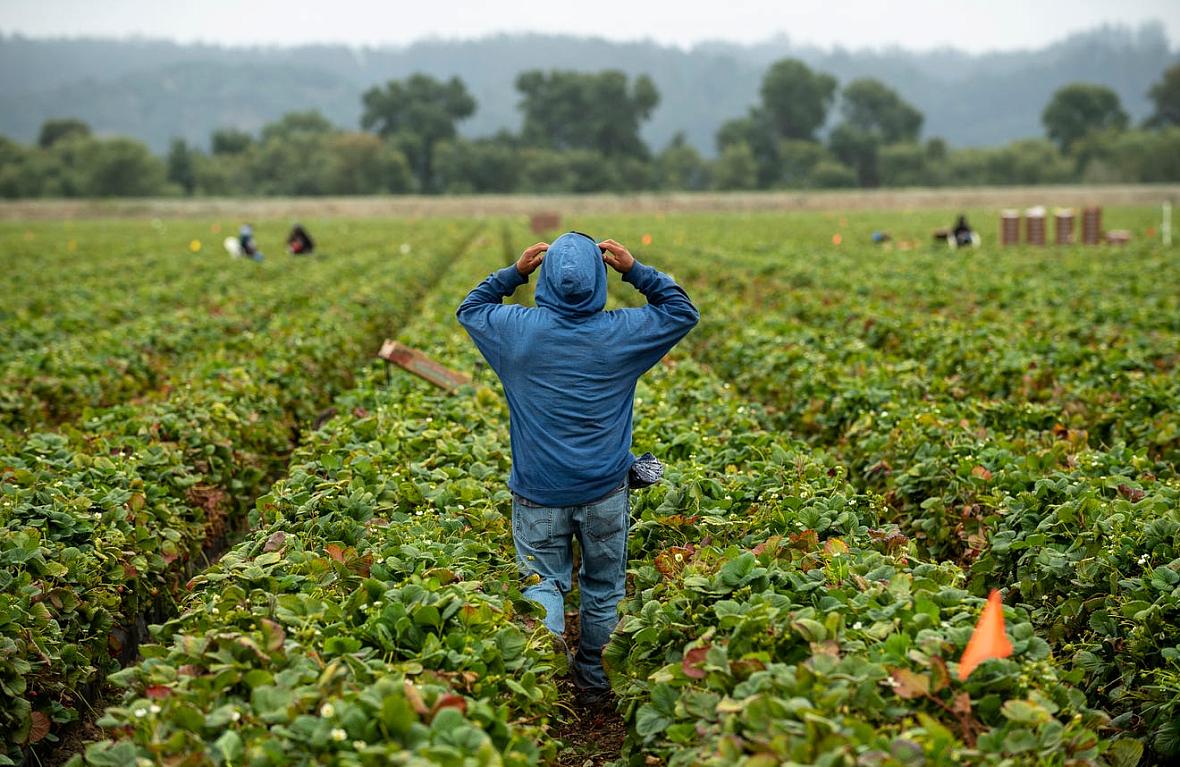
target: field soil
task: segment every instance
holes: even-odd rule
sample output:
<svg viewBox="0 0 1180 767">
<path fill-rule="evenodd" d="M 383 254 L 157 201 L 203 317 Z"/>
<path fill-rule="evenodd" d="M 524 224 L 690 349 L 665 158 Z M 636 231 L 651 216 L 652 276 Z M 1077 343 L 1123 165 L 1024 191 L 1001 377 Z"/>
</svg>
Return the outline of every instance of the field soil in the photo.
<svg viewBox="0 0 1180 767">
<path fill-rule="evenodd" d="M 683 212 L 732 212 L 830 210 L 918 210 L 964 208 L 1022 208 L 1035 205 L 1080 207 L 1086 205 L 1155 205 L 1167 200 L 1180 201 L 1180 184 L 1136 185 L 938 188 L 812 191 L 663 193 L 571 195 L 499 195 L 350 197 L 63 200 L 28 200 L 0 202 L 0 220 L 99 218 L 153 218 L 224 217 L 252 219 L 330 217 L 457 217 L 522 215 L 548 210 L 566 215 Z"/>
</svg>

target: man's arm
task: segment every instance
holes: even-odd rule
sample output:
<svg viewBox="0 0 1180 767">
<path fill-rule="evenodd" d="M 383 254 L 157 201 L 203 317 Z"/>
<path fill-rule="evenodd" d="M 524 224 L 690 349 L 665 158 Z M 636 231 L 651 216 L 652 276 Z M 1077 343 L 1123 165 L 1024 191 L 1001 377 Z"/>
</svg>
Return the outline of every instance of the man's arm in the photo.
<svg viewBox="0 0 1180 767">
<path fill-rule="evenodd" d="M 629 316 L 630 343 L 634 345 L 644 369 L 654 364 L 693 328 L 700 320 L 699 312 L 682 288 L 669 276 L 636 260 L 624 246 L 611 239 L 600 243 L 605 263 L 621 273 L 623 281 L 630 283 L 645 296 L 649 305 L 638 309 L 624 310 Z"/>
<path fill-rule="evenodd" d="M 461 325 L 465 328 L 493 369 L 498 369 L 499 339 L 495 322 L 495 314 L 503 308 L 502 300 L 513 294 L 517 287 L 528 282 L 528 277 L 540 264 L 548 247 L 548 243 L 538 243 L 524 251 L 515 264 L 492 273 L 469 293 L 457 309 L 456 316 Z"/>
</svg>

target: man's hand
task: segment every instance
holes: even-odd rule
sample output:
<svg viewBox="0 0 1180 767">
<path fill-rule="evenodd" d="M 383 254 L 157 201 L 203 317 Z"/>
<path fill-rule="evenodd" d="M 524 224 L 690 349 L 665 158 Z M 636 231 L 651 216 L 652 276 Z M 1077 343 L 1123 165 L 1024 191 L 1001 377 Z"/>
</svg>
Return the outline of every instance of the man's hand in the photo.
<svg viewBox="0 0 1180 767">
<path fill-rule="evenodd" d="M 608 239 L 598 243 L 599 248 L 603 250 L 603 259 L 606 264 L 620 273 L 625 274 L 634 266 L 635 259 L 625 247 L 612 239 Z"/>
<path fill-rule="evenodd" d="M 545 253 L 549 247 L 549 243 L 539 242 L 526 249 L 515 264 L 517 271 L 523 276 L 528 276 L 542 263 Z"/>
</svg>

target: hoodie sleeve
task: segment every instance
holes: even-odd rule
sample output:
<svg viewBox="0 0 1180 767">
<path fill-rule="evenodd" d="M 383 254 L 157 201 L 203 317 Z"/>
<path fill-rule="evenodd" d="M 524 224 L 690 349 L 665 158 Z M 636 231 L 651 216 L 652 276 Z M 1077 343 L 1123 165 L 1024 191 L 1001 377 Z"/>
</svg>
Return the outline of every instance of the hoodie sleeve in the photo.
<svg viewBox="0 0 1180 767">
<path fill-rule="evenodd" d="M 491 274 L 470 292 L 459 306 L 456 315 L 459 322 L 466 330 L 493 369 L 499 371 L 500 363 L 501 333 L 504 314 L 511 308 L 502 304 L 503 298 L 511 296 L 520 285 L 527 283 L 527 277 L 522 275 L 513 264 Z"/>
<path fill-rule="evenodd" d="M 624 326 L 627 337 L 622 342 L 631 353 L 640 374 L 655 364 L 698 323 L 700 315 L 684 290 L 670 277 L 651 267 L 636 261 L 631 269 L 622 276 L 623 281 L 630 283 L 646 297 L 648 306 L 621 310 L 626 319 Z"/>
</svg>

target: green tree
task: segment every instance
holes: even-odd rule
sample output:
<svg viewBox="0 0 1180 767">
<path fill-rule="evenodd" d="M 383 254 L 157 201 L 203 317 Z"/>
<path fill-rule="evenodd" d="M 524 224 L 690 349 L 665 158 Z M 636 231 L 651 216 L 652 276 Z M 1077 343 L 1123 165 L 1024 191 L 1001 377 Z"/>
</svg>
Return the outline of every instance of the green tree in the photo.
<svg viewBox="0 0 1180 767">
<path fill-rule="evenodd" d="M 877 134 L 854 126 L 846 122 L 836 127 L 829 136 L 829 146 L 833 155 L 843 164 L 853 169 L 860 186 L 867 187 L 876 187 L 881 183 L 878 167 L 878 156 L 881 140 Z"/>
<path fill-rule="evenodd" d="M 1075 155 L 1087 157 L 1082 180 L 1091 183 L 1180 182 L 1180 125 L 1171 125 L 1148 131 L 1109 131 L 1090 134 L 1075 147 Z"/>
<path fill-rule="evenodd" d="M 246 155 L 206 154 L 198 153 L 194 159 L 195 194 L 229 196 L 238 196 L 257 193 L 257 184 L 248 161 L 244 161 Z"/>
<path fill-rule="evenodd" d="M 874 136 L 881 145 L 916 140 L 919 136 L 924 118 L 921 112 L 904 100 L 892 89 L 880 81 L 872 78 L 862 78 L 851 82 L 842 91 L 841 111 L 844 123 L 857 130 Z"/>
<path fill-rule="evenodd" d="M 561 150 L 538 147 L 527 147 L 521 150 L 521 188 L 526 191 L 543 193 L 556 192 L 586 193 L 618 190 L 626 187 L 625 180 L 619 176 L 617 165 L 596 151 L 584 149 L 567 149 Z"/>
<path fill-rule="evenodd" d="M 814 169 L 822 162 L 833 161 L 831 154 L 823 145 L 813 141 L 788 139 L 780 142 L 778 146 L 779 168 L 779 182 L 789 188 L 802 188 L 810 185 L 810 180 Z"/>
<path fill-rule="evenodd" d="M 388 81 L 385 86 L 368 89 L 362 96 L 363 111 L 361 125 L 363 129 L 373 131 L 391 141 L 407 158 L 422 191 L 438 191 L 434 175 L 434 150 L 437 143 L 456 137 L 456 123 L 474 113 L 477 104 L 461 80 L 456 76 L 445 82 L 423 74 L 416 74 L 403 81 Z"/>
<path fill-rule="evenodd" d="M 440 188 L 447 193 L 503 193 L 515 191 L 520 181 L 520 159 L 518 151 L 509 135 L 502 133 L 495 137 L 471 141 L 456 139 L 440 142 L 436 149 L 435 162 Z"/>
<path fill-rule="evenodd" d="M 49 148 L 60 141 L 68 139 L 89 138 L 91 134 L 91 129 L 85 122 L 72 118 L 51 119 L 44 122 L 39 132 L 38 145 L 44 149 Z"/>
<path fill-rule="evenodd" d="M 44 175 L 35 172 L 30 161 L 35 150 L 29 149 L 0 135 L 0 198 L 17 198 L 40 196 Z"/>
<path fill-rule="evenodd" d="M 174 138 L 171 143 L 169 152 L 166 159 L 168 180 L 176 184 L 188 195 L 192 195 L 196 187 L 195 156 L 196 152 L 181 138 Z"/>
<path fill-rule="evenodd" d="M 755 162 L 755 171 L 752 177 L 754 181 L 742 182 L 753 185 L 740 188 L 770 188 L 780 179 L 779 140 L 768 114 L 762 108 L 754 108 L 746 117 L 732 119 L 723 123 L 718 131 L 716 139 L 719 152 L 723 155 L 728 148 L 736 146 L 744 146 L 751 154 Z"/>
<path fill-rule="evenodd" d="M 946 159 L 946 175 L 955 185 L 1009 185 L 1014 184 L 1033 185 L 1049 183 L 1065 183 L 1076 179 L 1076 164 L 1061 154 L 1055 145 L 1044 139 L 1030 139 L 1016 142 L 1002 147 L 961 149 L 950 152 Z"/>
<path fill-rule="evenodd" d="M 357 194 L 404 193 L 412 189 L 413 181 L 408 162 L 404 155 L 378 137 L 370 133 L 342 132 L 327 137 L 323 150 L 327 153 L 323 191 L 328 194 L 352 195 Z"/>
<path fill-rule="evenodd" d="M 318 119 L 307 113 L 292 113 L 264 127 L 258 144 L 244 157 L 251 171 L 248 182 L 258 193 L 268 195 L 319 195 L 329 193 L 328 185 L 330 160 L 328 146 L 335 132 L 323 117 Z"/>
<path fill-rule="evenodd" d="M 115 138 L 107 140 L 88 140 L 78 156 L 82 180 L 81 191 L 85 196 L 102 197 L 154 196 L 168 193 L 167 174 L 164 162 L 150 152 L 143 143 L 128 138 Z"/>
<path fill-rule="evenodd" d="M 253 145 L 254 139 L 250 133 L 232 128 L 225 128 L 214 131 L 211 137 L 211 150 L 214 155 L 239 155 L 245 153 Z"/>
<path fill-rule="evenodd" d="M 1155 105 L 1155 110 L 1146 123 L 1150 127 L 1161 127 L 1171 125 L 1180 125 L 1180 62 L 1165 70 L 1160 81 L 1154 84 L 1148 93 Z"/>
<path fill-rule="evenodd" d="M 844 121 L 833 130 L 829 137 L 829 148 L 840 161 L 854 170 L 861 186 L 874 187 L 881 183 L 878 155 L 882 146 L 902 142 L 915 142 L 921 130 L 923 115 L 882 82 L 871 78 L 861 78 L 850 83 L 842 90 L 841 111 Z"/>
<path fill-rule="evenodd" d="M 919 143 L 910 141 L 893 144 L 881 148 L 878 155 L 878 167 L 882 186 L 891 187 L 919 186 L 928 185 L 930 176 L 928 165 L 929 159 L 927 149 Z"/>
<path fill-rule="evenodd" d="M 808 186 L 815 188 L 851 188 L 857 185 L 857 175 L 851 168 L 835 160 L 826 159 L 819 162 L 811 171 L 808 178 Z"/>
<path fill-rule="evenodd" d="M 659 189 L 668 191 L 681 190 L 700 190 L 708 187 L 708 167 L 698 151 L 689 144 L 683 133 L 677 133 L 667 147 L 656 156 L 654 163 L 655 184 Z"/>
<path fill-rule="evenodd" d="M 640 125 L 649 118 L 659 102 L 659 94 L 651 80 L 642 74 L 629 84 L 627 76 L 621 71 L 611 70 L 594 73 L 530 70 L 517 76 L 516 87 L 523 97 L 519 106 L 523 113 L 522 140 L 525 145 L 554 149 L 581 149 L 594 151 L 606 157 L 630 157 L 647 159 L 650 153 L 640 136 Z"/>
<path fill-rule="evenodd" d="M 316 110 L 288 112 L 278 120 L 264 126 L 260 136 L 260 141 L 282 140 L 310 136 L 324 136 L 333 133 L 336 129 L 328 119 Z"/>
<path fill-rule="evenodd" d="M 742 190 L 758 188 L 758 175 L 759 165 L 754 152 L 748 144 L 740 142 L 728 144 L 714 163 L 712 173 L 714 187 L 720 190 Z"/>
<path fill-rule="evenodd" d="M 1046 128 L 1048 137 L 1056 143 L 1063 152 L 1069 152 L 1075 143 L 1092 132 L 1109 129 L 1122 130 L 1127 126 L 1128 116 L 1122 108 L 1117 93 L 1105 86 L 1083 83 L 1075 83 L 1058 89 L 1042 113 L 1042 122 Z"/>
<path fill-rule="evenodd" d="M 758 188 L 769 188 L 780 185 L 800 186 L 810 170 L 819 159 L 816 152 L 801 146 L 801 142 L 813 142 L 815 133 L 825 121 L 837 87 L 836 79 L 825 73 L 815 72 L 796 59 L 783 59 L 772 65 L 765 74 L 760 89 L 760 104 L 750 110 L 747 116 L 726 121 L 719 130 L 716 139 L 719 151 L 723 153 L 728 147 L 743 143 L 751 151 L 757 164 L 756 178 Z"/>
<path fill-rule="evenodd" d="M 815 72 L 798 59 L 783 59 L 773 64 L 764 75 L 760 90 L 763 109 L 767 114 L 778 136 L 788 139 L 813 140 L 816 132 L 824 123 L 835 96 L 838 81 L 828 73 Z"/>
</svg>

